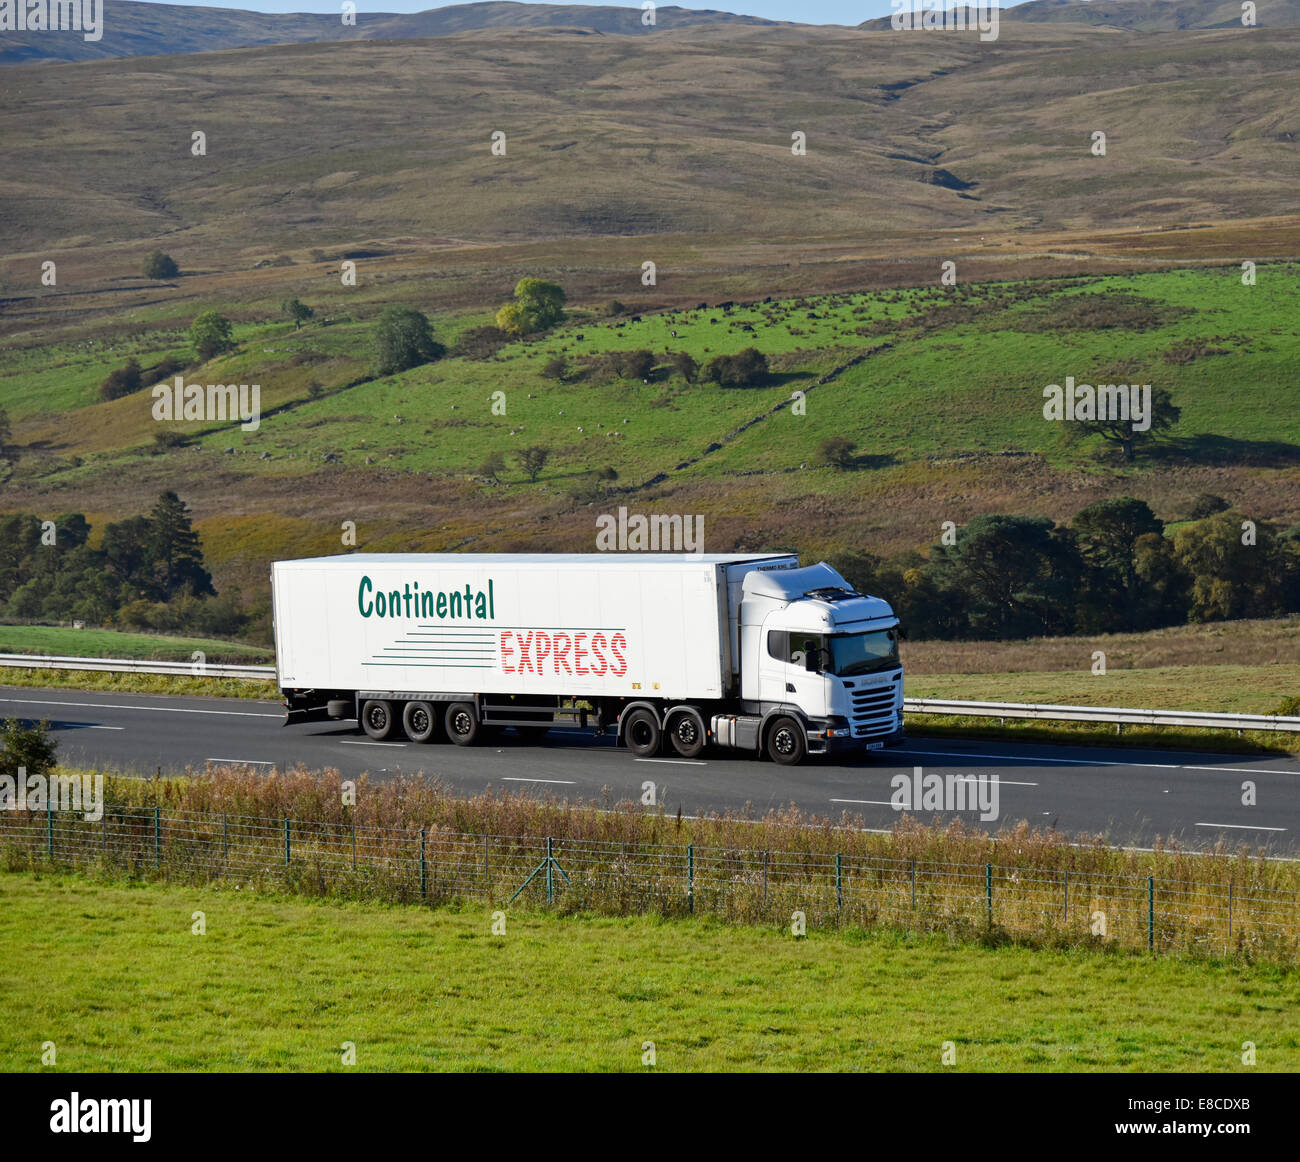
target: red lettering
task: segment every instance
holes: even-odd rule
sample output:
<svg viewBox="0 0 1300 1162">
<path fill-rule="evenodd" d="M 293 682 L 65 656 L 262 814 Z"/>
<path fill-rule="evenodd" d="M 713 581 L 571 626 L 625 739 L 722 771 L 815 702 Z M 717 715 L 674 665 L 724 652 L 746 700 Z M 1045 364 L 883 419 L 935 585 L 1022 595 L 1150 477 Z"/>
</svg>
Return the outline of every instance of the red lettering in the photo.
<svg viewBox="0 0 1300 1162">
<path fill-rule="evenodd" d="M 628 648 L 625 636 L 621 633 L 615 633 L 611 640 L 611 648 L 617 663 L 611 666 L 611 675 L 620 677 L 625 676 L 628 671 L 627 663 L 620 652 L 620 646 L 624 649 Z"/>
<path fill-rule="evenodd" d="M 588 652 L 584 644 L 585 632 L 574 633 L 574 665 L 575 673 L 579 675 L 587 675 L 591 672 L 583 663 L 583 659 Z"/>
<path fill-rule="evenodd" d="M 597 676 L 602 676 L 607 672 L 608 666 L 606 659 L 601 652 L 602 648 L 608 645 L 607 639 L 603 633 L 595 633 L 591 640 L 593 657 L 600 663 L 599 670 L 593 665 L 591 672 Z"/>
<path fill-rule="evenodd" d="M 563 664 L 566 673 L 572 674 L 567 658 L 571 643 L 570 634 L 563 632 L 557 632 L 554 637 L 555 645 L 554 661 L 556 674 L 560 673 L 560 665 Z M 564 643 L 561 645 L 561 638 Z"/>
<path fill-rule="evenodd" d="M 514 655 L 515 651 L 507 645 L 507 639 L 513 636 L 511 631 L 504 631 L 501 635 L 500 647 L 501 657 L 501 665 L 503 673 L 514 673 L 515 671 L 512 666 L 508 664 L 508 659 Z"/>
<path fill-rule="evenodd" d="M 527 634 L 523 635 L 519 638 L 520 644 L 520 662 L 517 672 L 521 673 L 530 671 L 531 667 L 529 656 L 529 651 L 531 647 L 533 635 L 531 631 Z"/>
<path fill-rule="evenodd" d="M 547 634 L 539 630 L 535 634 L 536 655 L 535 659 L 537 676 L 543 676 L 543 663 L 546 657 L 551 654 L 552 643 Z"/>
</svg>

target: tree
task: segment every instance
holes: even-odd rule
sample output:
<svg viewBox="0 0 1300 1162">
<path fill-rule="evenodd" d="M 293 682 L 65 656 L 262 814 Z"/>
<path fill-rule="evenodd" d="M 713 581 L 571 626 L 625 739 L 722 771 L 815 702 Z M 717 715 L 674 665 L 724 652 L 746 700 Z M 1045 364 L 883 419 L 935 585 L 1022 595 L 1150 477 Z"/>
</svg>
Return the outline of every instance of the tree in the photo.
<svg viewBox="0 0 1300 1162">
<path fill-rule="evenodd" d="M 103 400 L 114 400 L 137 391 L 142 387 L 143 382 L 141 366 L 136 358 L 131 357 L 123 367 L 115 370 L 108 375 L 101 385 L 99 393 Z"/>
<path fill-rule="evenodd" d="M 1108 443 L 1119 447 L 1126 462 L 1133 462 L 1140 447 L 1146 447 L 1179 421 L 1182 410 L 1173 404 L 1170 392 L 1162 387 L 1151 392 L 1149 426 L 1143 431 L 1135 431 L 1133 417 L 1073 421 L 1066 424 L 1065 433 L 1068 442 L 1097 436 Z"/>
<path fill-rule="evenodd" d="M 144 277 L 151 279 L 168 279 L 177 277 L 180 273 L 178 265 L 171 257 L 160 250 L 156 250 L 144 259 L 142 269 Z"/>
<path fill-rule="evenodd" d="M 162 596 L 169 598 L 186 588 L 194 596 L 215 595 L 210 575 L 203 566 L 203 558 L 198 534 L 193 530 L 188 507 L 172 490 L 162 493 L 150 514 L 146 551 Z"/>
<path fill-rule="evenodd" d="M 0 773 L 16 780 L 19 767 L 24 768 L 27 775 L 43 775 L 55 767 L 57 742 L 49 737 L 50 723 L 46 720 L 25 727 L 19 719 L 9 718 L 0 723 Z"/>
<path fill-rule="evenodd" d="M 1086 568 L 1085 581 L 1079 606 L 1083 627 L 1096 633 L 1147 628 L 1148 615 L 1159 612 L 1145 605 L 1139 579 L 1136 553 L 1138 541 L 1147 534 L 1162 535 L 1164 526 L 1146 503 L 1130 496 L 1099 501 L 1081 510 L 1070 523 Z"/>
<path fill-rule="evenodd" d="M 964 609 L 969 636 L 979 639 L 1003 639 L 1066 633 L 1072 631 L 1075 600 L 1082 563 L 1071 535 L 1056 529 L 1050 518 L 995 514 L 976 517 L 957 532 L 955 545 L 933 545 L 926 573 L 941 597 Z"/>
<path fill-rule="evenodd" d="M 445 347 L 434 339 L 429 321 L 423 313 L 410 307 L 392 306 L 385 309 L 379 316 L 374 337 L 375 351 L 374 373 L 379 376 L 392 375 L 440 358 L 445 354 Z"/>
<path fill-rule="evenodd" d="M 315 313 L 314 309 L 302 303 L 297 297 L 286 299 L 281 308 L 295 323 L 295 330 L 299 329 L 303 323 L 314 317 Z"/>
<path fill-rule="evenodd" d="M 1289 558 L 1272 525 L 1257 521 L 1248 540 L 1242 513 L 1223 512 L 1177 530 L 1174 543 L 1176 561 L 1191 577 L 1191 599 L 1188 616 L 1193 622 L 1249 617 L 1269 617 L 1285 612 Z"/>
<path fill-rule="evenodd" d="M 841 469 L 848 469 L 853 467 L 856 462 L 855 454 L 857 446 L 854 440 L 842 435 L 830 437 L 822 441 L 819 448 L 820 457 L 830 464 Z"/>
<path fill-rule="evenodd" d="M 523 449 L 518 455 L 520 466 L 529 478 L 530 482 L 535 482 L 548 461 L 550 457 L 550 449 L 542 446 L 534 446 Z"/>
<path fill-rule="evenodd" d="M 229 319 L 213 309 L 199 314 L 192 323 L 189 334 L 191 343 L 201 360 L 207 360 L 233 348 L 232 325 Z"/>
<path fill-rule="evenodd" d="M 689 384 L 695 383 L 699 370 L 698 362 L 687 352 L 677 352 L 670 355 L 668 359 L 669 365 L 674 373 L 679 374 Z"/>
<path fill-rule="evenodd" d="M 493 451 L 488 454 L 478 470 L 480 475 L 485 477 L 494 484 L 498 483 L 501 475 L 505 469 L 505 457 L 500 451 Z"/>
<path fill-rule="evenodd" d="M 517 284 L 514 291 L 514 301 L 506 304 L 497 313 L 496 324 L 499 329 L 511 335 L 525 335 L 548 329 L 558 323 L 563 318 L 563 309 L 566 299 L 564 291 L 556 284 L 533 278 L 523 278 Z"/>
</svg>

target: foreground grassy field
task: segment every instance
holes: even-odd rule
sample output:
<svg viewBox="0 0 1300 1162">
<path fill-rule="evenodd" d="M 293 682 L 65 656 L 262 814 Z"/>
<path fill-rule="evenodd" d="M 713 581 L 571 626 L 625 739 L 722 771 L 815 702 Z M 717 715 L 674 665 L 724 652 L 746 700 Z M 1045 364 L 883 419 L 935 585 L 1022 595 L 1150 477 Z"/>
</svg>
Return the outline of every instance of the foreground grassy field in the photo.
<svg viewBox="0 0 1300 1162">
<path fill-rule="evenodd" d="M 0 625 L 0 653 L 22 653 L 145 660 L 191 661 L 193 652 L 203 652 L 209 662 L 270 662 L 274 657 L 270 649 L 217 639 L 134 633 L 104 629 L 77 629 L 60 626 Z"/>
<path fill-rule="evenodd" d="M 0 949 L 9 965 L 40 965 L 40 971 L 9 973 L 7 1020 L 0 1029 L 0 1070 L 39 1069 L 42 1041 L 55 1041 L 58 1068 L 72 1070 L 340 1070 L 343 1042 L 356 1044 L 356 1068 L 367 1070 L 639 1070 L 645 1041 L 654 1042 L 659 1070 L 940 1070 L 943 1042 L 953 1042 L 960 1071 L 1238 1071 L 1244 1041 L 1257 1045 L 1259 1070 L 1300 1070 L 1300 980 L 1277 970 L 1126 956 L 954 945 L 945 941 L 849 932 L 797 941 L 781 932 L 690 922 L 510 914 L 505 936 L 492 936 L 490 911 L 320 904 L 207 889 L 115 884 L 23 873 L 0 875 Z M 205 912 L 206 936 L 191 934 L 194 911 Z"/>
</svg>

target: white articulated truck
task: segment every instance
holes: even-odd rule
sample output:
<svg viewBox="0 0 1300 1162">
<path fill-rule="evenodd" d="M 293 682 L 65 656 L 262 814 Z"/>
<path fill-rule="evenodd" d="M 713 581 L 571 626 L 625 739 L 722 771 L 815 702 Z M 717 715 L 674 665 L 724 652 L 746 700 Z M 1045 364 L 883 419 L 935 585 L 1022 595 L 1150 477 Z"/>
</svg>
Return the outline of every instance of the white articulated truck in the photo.
<svg viewBox="0 0 1300 1162">
<path fill-rule="evenodd" d="M 290 722 L 357 718 L 368 736 L 472 744 L 507 726 L 527 735 L 565 724 L 616 732 L 618 741 L 643 758 L 666 748 L 692 758 L 710 743 L 793 764 L 808 755 L 873 750 L 902 741 L 903 686 L 896 617 L 886 601 L 857 593 L 826 563 L 801 568 L 793 554 L 356 554 L 273 563 L 272 581 L 277 673 Z"/>
</svg>

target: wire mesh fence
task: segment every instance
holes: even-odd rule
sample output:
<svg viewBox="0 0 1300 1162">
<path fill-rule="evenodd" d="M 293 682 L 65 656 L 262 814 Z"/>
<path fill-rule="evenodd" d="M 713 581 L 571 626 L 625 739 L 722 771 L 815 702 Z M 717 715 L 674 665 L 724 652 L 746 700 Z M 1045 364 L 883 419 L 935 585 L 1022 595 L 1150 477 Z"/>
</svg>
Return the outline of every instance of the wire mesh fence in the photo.
<svg viewBox="0 0 1300 1162">
<path fill-rule="evenodd" d="M 1242 956 L 1294 964 L 1300 951 L 1300 893 L 1252 884 L 1190 882 L 1127 874 L 769 850 L 565 838 L 459 833 L 439 828 L 416 830 L 117 805 L 93 821 L 76 812 L 0 811 L 0 840 L 8 867 L 97 867 L 105 871 L 191 882 L 224 881 L 313 894 L 408 902 L 480 899 L 501 907 L 520 899 L 529 906 L 619 914 L 710 915 L 731 921 L 825 928 L 891 926 L 913 931 L 943 931 L 1056 944 L 1103 944 L 1138 950 Z"/>
</svg>

